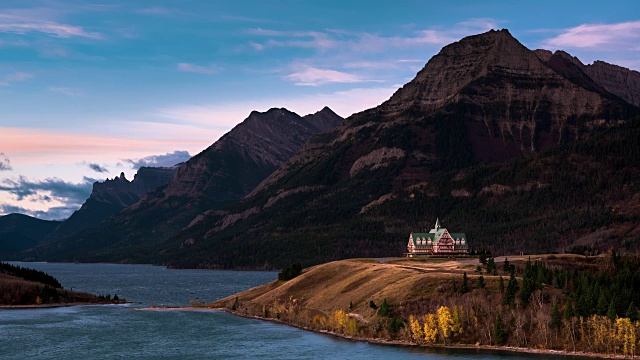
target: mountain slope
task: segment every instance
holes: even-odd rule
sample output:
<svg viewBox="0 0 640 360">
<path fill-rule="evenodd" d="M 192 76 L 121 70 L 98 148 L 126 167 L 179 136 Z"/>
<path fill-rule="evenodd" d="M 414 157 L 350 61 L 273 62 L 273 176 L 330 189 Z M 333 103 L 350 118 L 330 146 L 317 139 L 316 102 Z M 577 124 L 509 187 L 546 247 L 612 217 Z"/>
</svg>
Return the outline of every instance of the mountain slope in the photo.
<svg viewBox="0 0 640 360">
<path fill-rule="evenodd" d="M 0 260 L 12 259 L 17 252 L 30 248 L 39 242 L 54 230 L 60 223 L 59 221 L 53 221 L 43 220 L 20 214 L 11 214 L 0 217 Z"/>
<path fill-rule="evenodd" d="M 144 244 L 155 244 L 173 235 L 192 222 L 196 223 L 203 212 L 213 213 L 243 197 L 265 178 L 298 151 L 311 135 L 331 129 L 343 120 L 327 107 L 316 113 L 303 117 L 287 110 L 274 108 L 262 113 L 255 111 L 246 119 L 208 148 L 182 165 L 170 183 L 165 187 L 147 195 L 138 202 L 103 222 L 99 226 L 41 249 L 44 258 L 85 259 L 94 259 L 103 253 L 102 248 L 111 246 L 123 251 L 125 259 L 133 256 L 131 249 Z M 152 245 L 148 251 L 155 251 Z"/>
<path fill-rule="evenodd" d="M 47 238 L 51 241 L 61 239 L 75 234 L 81 231 L 95 226 L 110 216 L 137 202 L 146 194 L 170 182 L 177 171 L 177 167 L 141 167 L 137 172 L 132 181 L 126 179 L 124 173 L 113 179 L 94 183 L 92 193 L 79 210 L 75 211 L 71 216 L 60 224 Z"/>
<path fill-rule="evenodd" d="M 401 219 L 416 219 L 400 207 L 382 215 L 367 211 L 407 190 L 443 176 L 452 176 L 463 169 L 487 162 L 503 162 L 513 157 L 535 156 L 559 145 L 585 141 L 600 132 L 626 124 L 626 120 L 640 113 L 639 109 L 605 90 L 589 78 L 568 78 L 566 73 L 556 71 L 504 30 L 468 37 L 445 47 L 407 84 L 380 106 L 351 116 L 333 131 L 311 138 L 304 148 L 263 182 L 228 214 L 212 214 L 167 243 L 167 252 L 146 261 L 166 261 L 176 266 L 199 267 L 281 267 L 295 260 L 308 264 L 355 256 L 383 256 L 402 253 L 406 234 L 413 227 L 427 226 L 421 221 L 408 224 Z M 446 206 L 440 209 L 424 204 L 431 212 L 421 214 L 435 218 L 461 210 Z M 476 240 L 478 245 L 495 249 L 504 248 L 502 242 L 494 244 L 482 232 Z M 453 223 L 469 234 L 475 233 L 463 223 Z M 481 203 L 469 203 L 470 209 L 485 206 Z M 437 198 L 427 198 L 423 201 L 438 203 Z M 499 216 L 492 221 L 503 221 Z"/>
</svg>

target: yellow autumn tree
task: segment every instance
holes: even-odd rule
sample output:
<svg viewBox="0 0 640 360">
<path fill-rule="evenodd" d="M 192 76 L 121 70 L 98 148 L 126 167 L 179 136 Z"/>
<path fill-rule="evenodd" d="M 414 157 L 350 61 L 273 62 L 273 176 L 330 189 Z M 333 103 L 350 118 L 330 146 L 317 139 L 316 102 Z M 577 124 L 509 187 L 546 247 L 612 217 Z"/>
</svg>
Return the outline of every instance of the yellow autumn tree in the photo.
<svg viewBox="0 0 640 360">
<path fill-rule="evenodd" d="M 436 316 L 435 314 L 428 314 L 423 316 L 423 320 L 424 338 L 426 342 L 434 342 L 437 340 L 438 330 L 438 326 Z"/>
<path fill-rule="evenodd" d="M 352 336 L 356 335 L 358 331 L 358 320 L 352 317 L 348 317 L 344 330 L 346 335 Z"/>
<path fill-rule="evenodd" d="M 636 340 L 635 327 L 629 318 L 617 318 L 616 321 L 616 330 L 617 328 L 616 339 L 617 343 L 621 345 L 624 355 L 633 355 L 635 352 L 635 346 Z"/>
<path fill-rule="evenodd" d="M 420 323 L 419 319 L 414 316 L 415 315 L 410 315 L 409 320 L 412 336 L 415 341 L 419 341 L 424 340 L 424 333 L 422 329 L 422 325 Z"/>
<path fill-rule="evenodd" d="M 451 316 L 451 328 L 452 336 L 458 335 L 462 333 L 462 322 L 461 317 L 462 307 L 458 308 L 457 306 L 454 306 L 453 309 Z"/>
<path fill-rule="evenodd" d="M 452 318 L 451 313 L 449 308 L 445 306 L 441 306 L 437 311 L 436 315 L 438 324 L 439 334 L 443 342 L 446 343 L 446 340 L 450 335 L 452 324 Z"/>
<path fill-rule="evenodd" d="M 332 325 L 334 329 L 335 330 L 340 332 L 345 330 L 346 326 L 347 326 L 348 316 L 345 311 L 341 310 L 336 310 L 333 315 L 331 321 Z"/>
</svg>

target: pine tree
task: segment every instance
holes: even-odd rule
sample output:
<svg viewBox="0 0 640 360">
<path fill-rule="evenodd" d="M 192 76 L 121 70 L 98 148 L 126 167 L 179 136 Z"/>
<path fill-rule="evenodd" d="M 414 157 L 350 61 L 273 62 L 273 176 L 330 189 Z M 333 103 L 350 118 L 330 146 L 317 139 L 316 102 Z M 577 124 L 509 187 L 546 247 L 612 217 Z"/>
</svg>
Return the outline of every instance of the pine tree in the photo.
<svg viewBox="0 0 640 360">
<path fill-rule="evenodd" d="M 390 313 L 389 310 L 388 304 L 386 298 L 385 298 L 379 308 L 377 314 L 380 316 L 384 317 L 388 317 Z"/>
<path fill-rule="evenodd" d="M 504 280 L 502 276 L 500 276 L 499 281 L 499 290 L 500 294 L 504 294 L 505 289 Z"/>
<path fill-rule="evenodd" d="M 457 284 L 455 280 L 455 279 L 456 278 L 452 279 L 452 286 L 451 291 L 455 293 L 456 292 L 458 292 L 458 289 Z"/>
<path fill-rule="evenodd" d="M 477 279 L 477 284 L 478 288 L 482 288 L 481 289 L 486 287 L 486 283 L 483 276 L 481 274 Z"/>
<path fill-rule="evenodd" d="M 505 258 L 505 260 L 503 266 L 503 270 L 505 273 L 510 271 L 510 265 L 508 259 L 509 258 Z"/>
<path fill-rule="evenodd" d="M 507 342 L 506 341 L 508 335 L 504 327 L 504 324 L 502 319 L 501 314 L 498 314 L 494 325 L 494 329 L 495 335 L 496 345 L 502 345 Z"/>
<path fill-rule="evenodd" d="M 614 300 L 612 300 L 610 304 L 607 312 L 606 315 L 611 321 L 615 321 L 617 314 Z"/>
<path fill-rule="evenodd" d="M 573 308 L 573 306 L 571 300 L 568 300 L 566 304 L 565 305 L 564 313 L 563 315 L 564 319 L 569 320 L 573 317 L 575 316 L 575 312 Z"/>
<path fill-rule="evenodd" d="M 510 277 L 506 290 L 503 296 L 503 302 L 502 300 L 503 305 L 514 305 L 515 296 L 518 291 L 518 284 L 516 278 L 515 280 L 515 275 L 514 271 L 512 271 Z"/>
<path fill-rule="evenodd" d="M 606 295 L 602 292 L 601 292 L 596 306 L 596 310 L 598 315 L 604 315 L 606 314 L 609 307 L 609 301 L 607 301 Z"/>
<path fill-rule="evenodd" d="M 468 273 L 464 272 L 463 277 L 463 281 L 460 289 L 460 293 L 463 294 L 468 293 L 469 291 L 467 274 Z"/>
<path fill-rule="evenodd" d="M 551 314 L 551 320 L 550 327 L 555 329 L 559 329 L 561 325 L 561 322 L 562 318 L 558 308 L 557 304 L 554 304 Z"/>
<path fill-rule="evenodd" d="M 638 319 L 638 310 L 635 306 L 633 302 L 631 302 L 625 314 L 625 317 L 630 319 L 630 321 L 635 323 Z"/>
</svg>

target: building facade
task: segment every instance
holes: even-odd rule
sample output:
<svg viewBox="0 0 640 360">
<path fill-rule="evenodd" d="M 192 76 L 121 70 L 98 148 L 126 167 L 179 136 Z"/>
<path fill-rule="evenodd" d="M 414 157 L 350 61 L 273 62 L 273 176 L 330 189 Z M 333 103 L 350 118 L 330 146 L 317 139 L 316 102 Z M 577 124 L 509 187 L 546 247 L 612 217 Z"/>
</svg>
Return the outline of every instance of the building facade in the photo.
<svg viewBox="0 0 640 360">
<path fill-rule="evenodd" d="M 409 239 L 407 250 L 407 257 L 413 257 L 421 255 L 445 255 L 468 254 L 469 250 L 467 239 L 464 233 L 451 233 L 445 228 L 441 227 L 438 219 L 435 225 L 428 233 L 411 233 Z"/>
</svg>

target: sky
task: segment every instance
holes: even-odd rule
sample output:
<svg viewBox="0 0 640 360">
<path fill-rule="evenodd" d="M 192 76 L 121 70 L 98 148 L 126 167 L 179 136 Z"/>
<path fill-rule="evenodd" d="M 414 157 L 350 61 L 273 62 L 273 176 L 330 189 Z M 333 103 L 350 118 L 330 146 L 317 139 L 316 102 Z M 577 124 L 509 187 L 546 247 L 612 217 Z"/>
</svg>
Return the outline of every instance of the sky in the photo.
<svg viewBox="0 0 640 360">
<path fill-rule="evenodd" d="M 640 71 L 640 1 L 550 1 L 546 0 L 528 1 L 386 1 L 177 0 L 135 1 L 115 0 L 1 0 L 0 5 L 0 215 L 17 212 L 45 219 L 66 219 L 90 194 L 93 182 L 124 174 L 131 180 L 139 166 L 171 166 L 199 153 L 254 111 L 283 106 L 303 116 L 328 106 L 343 117 L 379 105 L 420 70 L 444 45 L 474 34 L 505 27 L 528 48 L 564 49 L 588 64 L 598 59 Z"/>
</svg>

